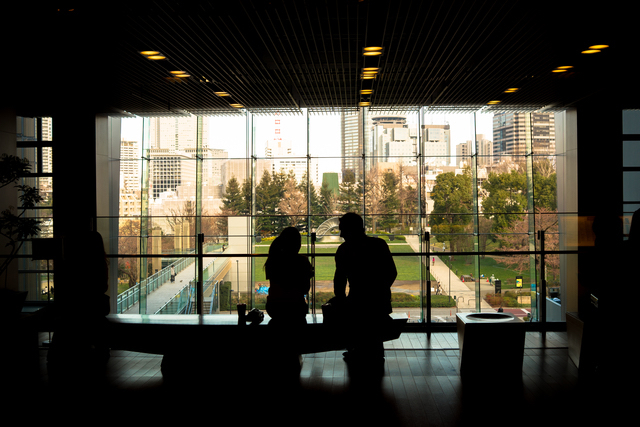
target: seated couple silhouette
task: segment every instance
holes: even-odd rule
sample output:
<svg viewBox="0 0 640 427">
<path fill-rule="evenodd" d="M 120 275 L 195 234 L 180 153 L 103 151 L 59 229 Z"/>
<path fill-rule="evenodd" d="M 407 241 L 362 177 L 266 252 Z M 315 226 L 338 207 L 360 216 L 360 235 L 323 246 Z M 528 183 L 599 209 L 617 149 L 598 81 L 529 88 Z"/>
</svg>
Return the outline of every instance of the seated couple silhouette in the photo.
<svg viewBox="0 0 640 427">
<path fill-rule="evenodd" d="M 387 244 L 384 240 L 366 235 L 362 217 L 354 213 L 347 213 L 341 217 L 339 225 L 340 235 L 345 241 L 340 245 L 335 254 L 334 297 L 329 303 L 340 313 L 338 329 L 346 336 L 348 350 L 344 355 L 348 361 L 363 358 L 384 358 L 383 331 L 391 323 L 391 287 L 397 275 L 396 267 Z M 297 229 L 288 226 L 272 243 L 265 266 L 266 278 L 271 281 L 266 309 L 271 318 L 270 325 L 296 326 L 305 324 L 308 307 L 305 297 L 310 289 L 310 279 L 313 275 L 312 267 L 306 256 L 297 254 L 301 247 L 301 236 Z"/>
</svg>

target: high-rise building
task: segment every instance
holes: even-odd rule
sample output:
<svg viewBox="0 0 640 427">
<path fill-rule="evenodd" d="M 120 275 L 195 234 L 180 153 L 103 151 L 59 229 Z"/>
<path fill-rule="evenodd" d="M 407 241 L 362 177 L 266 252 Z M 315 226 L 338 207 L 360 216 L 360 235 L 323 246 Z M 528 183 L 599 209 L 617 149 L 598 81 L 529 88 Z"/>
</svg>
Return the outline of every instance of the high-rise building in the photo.
<svg viewBox="0 0 640 427">
<path fill-rule="evenodd" d="M 367 114 L 367 119 L 365 119 L 365 109 L 361 109 L 355 113 L 342 112 L 341 117 L 341 144 L 342 166 L 342 176 L 346 170 L 353 170 L 356 176 L 360 176 L 363 170 L 362 159 L 363 154 L 369 154 L 366 146 L 370 144 L 371 124 L 371 120 Z"/>
<path fill-rule="evenodd" d="M 141 155 L 138 141 L 128 141 L 122 140 L 120 146 L 120 192 L 130 194 L 140 190 L 140 181 L 141 177 L 140 172 L 141 167 L 140 160 Z"/>
<path fill-rule="evenodd" d="M 189 116 L 187 117 L 163 117 L 159 118 L 155 117 L 150 119 L 150 147 L 153 149 L 170 149 L 176 151 L 184 151 L 187 149 L 196 149 L 198 138 L 202 139 L 202 148 L 208 148 L 209 130 L 209 121 L 201 117 Z"/>
<path fill-rule="evenodd" d="M 294 152 L 291 141 L 285 139 L 275 138 L 267 141 L 265 151 L 265 158 L 271 159 L 272 171 L 276 173 L 282 171 L 286 174 L 293 172 L 297 182 L 301 182 L 308 174 L 308 177 L 316 188 L 321 185 L 318 168 L 318 162 L 316 158 L 309 159 L 305 156 L 301 156 Z"/>
<path fill-rule="evenodd" d="M 494 114 L 493 125 L 493 149 L 494 163 L 499 163 L 504 156 L 510 156 L 512 161 L 527 154 L 527 139 L 530 135 L 531 149 L 535 155 L 550 156 L 555 154 L 555 121 L 553 113 L 511 113 Z"/>
<path fill-rule="evenodd" d="M 196 163 L 194 158 L 190 155 L 182 153 L 177 153 L 169 149 L 151 149 L 149 154 L 151 159 L 150 164 L 150 194 L 153 199 L 159 198 L 161 193 L 169 191 L 176 191 L 179 186 L 196 184 Z"/>
<path fill-rule="evenodd" d="M 493 163 L 493 145 L 492 141 L 486 139 L 483 134 L 476 134 L 475 151 L 473 148 L 473 143 L 470 139 L 463 143 L 456 145 L 456 156 L 458 157 L 457 162 L 466 161 L 466 158 L 477 154 L 477 166 L 485 166 Z"/>
<path fill-rule="evenodd" d="M 408 165 L 415 164 L 417 133 L 415 129 L 409 128 L 406 117 L 401 115 L 387 115 L 372 117 L 372 129 L 371 148 L 369 153 L 372 158 L 369 166 L 372 167 L 380 163 L 396 162 Z"/>
<path fill-rule="evenodd" d="M 450 160 L 451 152 L 450 142 L 451 140 L 451 132 L 449 124 L 444 124 L 442 125 L 422 125 L 422 153 L 425 157 L 425 163 L 432 165 L 448 165 Z"/>
</svg>

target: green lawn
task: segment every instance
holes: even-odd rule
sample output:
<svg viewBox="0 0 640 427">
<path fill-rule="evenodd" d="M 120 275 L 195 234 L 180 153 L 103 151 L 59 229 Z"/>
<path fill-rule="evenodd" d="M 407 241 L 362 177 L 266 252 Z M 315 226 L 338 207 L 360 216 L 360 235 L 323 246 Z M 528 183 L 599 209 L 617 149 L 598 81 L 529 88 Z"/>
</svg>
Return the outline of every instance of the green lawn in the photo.
<svg viewBox="0 0 640 427">
<path fill-rule="evenodd" d="M 420 280 L 420 260 L 418 256 L 399 256 L 394 258 L 398 272 L 398 276 L 396 280 L 409 281 Z M 335 269 L 335 262 L 333 256 L 318 256 L 316 259 L 316 281 L 333 280 Z M 266 281 L 263 267 L 266 257 L 256 258 L 255 281 Z M 414 252 L 407 243 L 402 245 L 389 245 L 391 253 L 401 253 Z M 335 254 L 337 247 L 326 248 L 319 245 L 316 248 L 316 254 Z M 268 246 L 256 246 L 256 253 L 260 254 L 264 254 L 268 253 Z"/>
<path fill-rule="evenodd" d="M 508 268 L 505 264 L 499 263 L 489 255 L 484 258 L 480 258 L 480 275 L 484 274 L 487 278 L 493 274 L 495 278 L 501 280 L 503 289 L 515 288 L 515 280 L 516 276 L 523 276 L 523 286 L 529 289 L 530 281 L 530 275 L 528 270 L 521 273 Z M 457 256 L 451 263 L 452 272 L 459 277 L 462 275 L 470 275 L 475 277 L 475 264 L 472 257 L 468 256 Z M 448 255 L 441 258 L 449 266 Z"/>
</svg>

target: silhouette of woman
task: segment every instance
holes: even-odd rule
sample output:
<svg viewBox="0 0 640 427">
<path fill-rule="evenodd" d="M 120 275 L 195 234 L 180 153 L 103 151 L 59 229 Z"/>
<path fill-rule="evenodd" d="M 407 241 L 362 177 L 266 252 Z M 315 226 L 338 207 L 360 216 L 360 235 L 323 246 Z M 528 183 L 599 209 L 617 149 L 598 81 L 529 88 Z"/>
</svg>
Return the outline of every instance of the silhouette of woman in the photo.
<svg viewBox="0 0 640 427">
<path fill-rule="evenodd" d="M 271 244 L 268 257 L 264 267 L 266 276 L 270 283 L 269 293 L 267 297 L 266 309 L 271 319 L 270 324 L 294 326 L 306 324 L 306 316 L 308 308 L 305 298 L 310 289 L 310 279 L 312 275 L 312 268 L 308 258 L 298 253 L 301 246 L 301 235 L 295 227 L 289 227 L 284 229 L 276 239 Z"/>
</svg>

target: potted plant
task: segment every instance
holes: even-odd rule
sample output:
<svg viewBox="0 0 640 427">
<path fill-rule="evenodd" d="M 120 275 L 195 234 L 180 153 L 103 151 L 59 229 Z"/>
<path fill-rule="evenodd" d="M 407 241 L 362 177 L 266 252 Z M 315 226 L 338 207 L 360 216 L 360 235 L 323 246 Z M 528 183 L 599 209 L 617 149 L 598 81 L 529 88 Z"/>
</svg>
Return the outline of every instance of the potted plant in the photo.
<svg viewBox="0 0 640 427">
<path fill-rule="evenodd" d="M 20 178 L 28 175 L 32 167 L 27 159 L 4 153 L 0 157 L 0 188 L 12 185 L 19 190 L 19 199 L 21 206 L 17 207 L 10 205 L 0 212 L 0 235 L 4 237 L 6 250 L 6 256 L 2 258 L 0 266 L 0 278 L 5 275 L 4 285 L 0 290 L 3 307 L 0 311 L 3 315 L 13 315 L 17 309 L 20 313 L 26 294 L 7 289 L 8 273 L 8 267 L 18 254 L 25 240 L 38 235 L 41 221 L 35 218 L 31 218 L 26 215 L 27 209 L 35 207 L 44 198 L 39 194 L 38 189 L 24 184 L 17 184 Z"/>
</svg>

